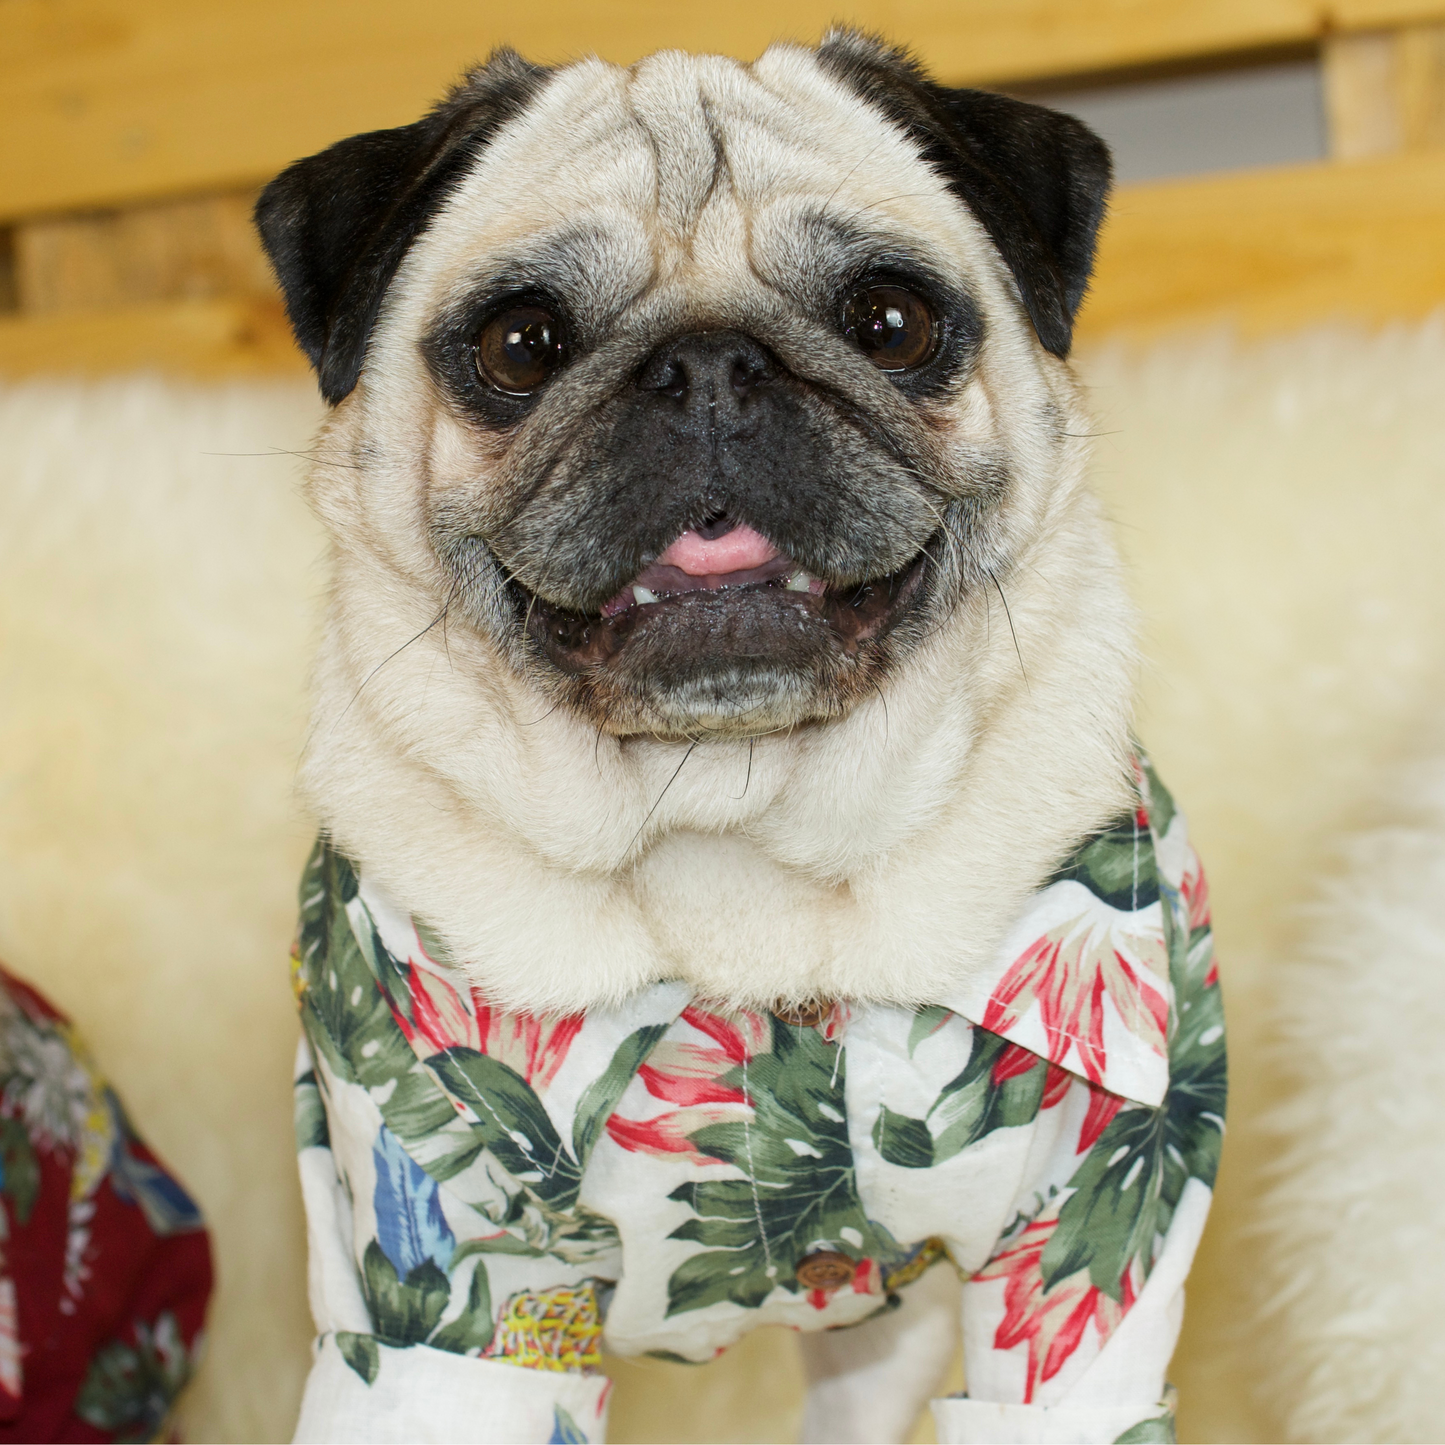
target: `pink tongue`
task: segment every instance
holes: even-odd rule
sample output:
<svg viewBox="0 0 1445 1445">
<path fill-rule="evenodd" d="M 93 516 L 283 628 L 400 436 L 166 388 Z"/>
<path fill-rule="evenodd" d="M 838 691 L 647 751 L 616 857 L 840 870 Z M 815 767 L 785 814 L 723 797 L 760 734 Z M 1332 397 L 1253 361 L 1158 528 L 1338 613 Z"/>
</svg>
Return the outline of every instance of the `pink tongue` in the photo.
<svg viewBox="0 0 1445 1445">
<path fill-rule="evenodd" d="M 657 560 L 659 565 L 675 567 L 689 575 L 700 576 L 719 575 L 761 567 L 779 555 L 778 550 L 761 535 L 746 525 L 740 524 L 725 534 L 710 540 L 704 538 L 695 530 L 684 532 Z"/>
</svg>

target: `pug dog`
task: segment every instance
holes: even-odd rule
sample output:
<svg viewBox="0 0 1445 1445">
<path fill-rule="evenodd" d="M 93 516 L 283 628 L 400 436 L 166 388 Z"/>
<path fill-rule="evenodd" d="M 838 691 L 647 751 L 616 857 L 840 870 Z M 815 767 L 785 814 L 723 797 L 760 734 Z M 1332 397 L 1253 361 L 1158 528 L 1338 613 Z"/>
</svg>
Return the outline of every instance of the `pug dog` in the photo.
<svg viewBox="0 0 1445 1445">
<path fill-rule="evenodd" d="M 289 168 L 261 195 L 256 221 L 329 410 L 309 470 L 308 493 L 331 538 L 332 585 L 301 782 L 322 834 L 303 881 L 294 974 L 305 1028 L 295 1087 L 318 1344 L 298 1440 L 601 1440 L 610 1389 L 602 1352 L 703 1362 L 762 1324 L 801 1332 L 807 1440 L 901 1440 L 963 1340 L 967 1390 L 933 1402 L 942 1440 L 1173 1439 L 1165 1374 L 1217 1161 L 1224 1106 L 1223 1042 L 1203 878 L 1174 805 L 1129 733 L 1135 626 L 1109 536 L 1085 482 L 1090 422 L 1067 359 L 1110 183 L 1108 150 L 1078 120 L 998 95 L 943 87 L 883 41 L 839 30 L 814 49 L 778 44 L 753 63 L 664 51 L 625 69 L 591 59 L 551 70 L 499 51 L 416 124 L 354 137 Z"/>
</svg>

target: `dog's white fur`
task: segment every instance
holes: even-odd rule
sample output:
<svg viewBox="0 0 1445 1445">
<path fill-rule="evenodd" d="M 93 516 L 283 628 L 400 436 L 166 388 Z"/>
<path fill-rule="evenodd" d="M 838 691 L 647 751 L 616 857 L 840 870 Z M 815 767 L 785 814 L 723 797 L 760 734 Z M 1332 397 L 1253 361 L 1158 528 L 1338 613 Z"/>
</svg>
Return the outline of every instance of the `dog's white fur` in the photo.
<svg viewBox="0 0 1445 1445">
<path fill-rule="evenodd" d="M 516 1009 L 573 1010 L 613 1001 L 657 978 L 684 977 L 704 995 L 748 1003 L 822 995 L 913 1002 L 939 997 L 987 960 L 1025 897 L 1074 842 L 1125 806 L 1133 624 L 1109 540 L 1083 482 L 1088 427 L 1069 368 L 1039 347 L 1001 260 L 981 228 L 905 139 L 797 47 L 775 47 L 749 69 L 723 59 L 662 53 L 627 72 L 594 60 L 566 69 L 489 149 L 404 262 L 372 339 L 362 381 L 326 423 L 309 494 L 333 538 L 335 577 L 302 785 L 325 828 L 374 880 L 440 933 L 487 994 Z M 473 484 L 488 456 L 435 394 L 416 344 L 439 307 L 508 244 L 555 216 L 596 221 L 663 296 L 681 291 L 699 304 L 758 285 L 748 267 L 789 240 L 789 221 L 803 204 L 886 221 L 969 281 L 989 324 L 980 364 L 950 409 L 946 442 L 992 446 L 1007 456 L 1013 481 L 1003 520 L 1011 564 L 995 592 L 979 590 L 891 679 L 884 692 L 840 720 L 738 743 L 618 739 L 546 700 L 477 631 L 441 616 L 450 587 L 423 530 L 426 495 Z M 732 184 L 713 188 L 712 126 L 726 134 Z"/>
</svg>

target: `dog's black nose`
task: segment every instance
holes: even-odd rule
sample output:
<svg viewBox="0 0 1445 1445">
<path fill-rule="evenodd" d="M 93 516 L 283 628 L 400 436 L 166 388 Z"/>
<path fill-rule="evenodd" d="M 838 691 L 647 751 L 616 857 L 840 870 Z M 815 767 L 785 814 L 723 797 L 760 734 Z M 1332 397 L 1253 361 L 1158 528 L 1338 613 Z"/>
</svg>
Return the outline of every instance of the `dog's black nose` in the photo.
<svg viewBox="0 0 1445 1445">
<path fill-rule="evenodd" d="M 770 379 L 773 367 L 768 353 L 753 339 L 734 331 L 709 331 L 689 334 L 668 342 L 650 357 L 638 375 L 639 388 L 673 400 L 688 415 L 709 413 L 716 422 L 741 413 L 756 388 Z"/>
</svg>

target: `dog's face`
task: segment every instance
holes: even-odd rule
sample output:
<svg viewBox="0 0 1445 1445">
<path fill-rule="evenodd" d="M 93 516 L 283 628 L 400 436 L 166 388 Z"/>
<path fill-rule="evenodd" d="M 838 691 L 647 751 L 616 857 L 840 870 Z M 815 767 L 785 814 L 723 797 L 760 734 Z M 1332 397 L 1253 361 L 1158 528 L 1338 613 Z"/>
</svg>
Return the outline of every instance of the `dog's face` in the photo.
<svg viewBox="0 0 1445 1445">
<path fill-rule="evenodd" d="M 1005 570 L 1039 500 L 1027 474 L 1043 471 L 1065 425 L 1044 378 L 1068 336 L 1085 285 L 1109 171 L 1104 148 L 1074 121 L 997 97 L 938 88 L 874 43 L 843 34 L 814 52 L 777 48 L 752 67 L 662 54 L 627 73 L 594 62 L 549 73 L 502 55 L 421 123 L 348 141 L 285 172 L 264 195 L 257 219 L 329 401 L 365 411 L 356 465 L 409 478 L 385 523 L 411 535 L 405 568 L 453 627 L 470 626 L 520 679 L 601 730 L 677 737 L 755 735 L 844 715 Z"/>
</svg>

